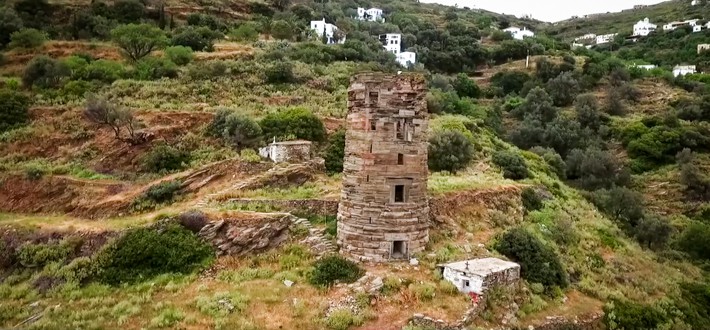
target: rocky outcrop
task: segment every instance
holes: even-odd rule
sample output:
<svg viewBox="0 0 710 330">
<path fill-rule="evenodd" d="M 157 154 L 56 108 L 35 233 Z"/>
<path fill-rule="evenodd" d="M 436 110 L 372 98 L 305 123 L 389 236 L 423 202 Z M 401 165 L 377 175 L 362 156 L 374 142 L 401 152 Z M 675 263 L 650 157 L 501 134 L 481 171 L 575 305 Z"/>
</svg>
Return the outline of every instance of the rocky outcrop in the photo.
<svg viewBox="0 0 710 330">
<path fill-rule="evenodd" d="M 292 223 L 290 215 L 282 215 L 277 217 L 267 218 L 254 221 L 247 221 L 232 219 L 223 219 L 209 223 L 200 230 L 199 236 L 212 244 L 217 251 L 217 255 L 240 255 L 265 251 L 275 247 L 282 243 L 288 238 L 289 228 Z"/>
</svg>

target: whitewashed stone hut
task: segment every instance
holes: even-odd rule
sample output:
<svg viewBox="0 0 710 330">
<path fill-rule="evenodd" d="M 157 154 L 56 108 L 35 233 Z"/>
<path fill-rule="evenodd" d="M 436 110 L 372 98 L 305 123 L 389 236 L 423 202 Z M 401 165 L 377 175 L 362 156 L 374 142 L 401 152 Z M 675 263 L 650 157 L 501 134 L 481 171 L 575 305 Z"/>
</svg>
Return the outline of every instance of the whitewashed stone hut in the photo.
<svg viewBox="0 0 710 330">
<path fill-rule="evenodd" d="M 496 285 L 509 285 L 520 279 L 520 266 L 515 263 L 495 258 L 483 258 L 456 262 L 445 264 L 441 264 L 437 266 L 442 273 L 444 279 L 450 282 L 456 286 L 460 292 L 469 293 L 483 294 L 486 289 Z"/>
<path fill-rule="evenodd" d="M 258 150 L 261 157 L 269 159 L 276 163 L 286 162 L 291 163 L 297 163 L 307 161 L 311 159 L 311 147 L 312 143 L 310 141 L 302 140 L 296 140 L 292 141 L 287 141 L 277 142 L 275 141 L 267 146 Z"/>
</svg>

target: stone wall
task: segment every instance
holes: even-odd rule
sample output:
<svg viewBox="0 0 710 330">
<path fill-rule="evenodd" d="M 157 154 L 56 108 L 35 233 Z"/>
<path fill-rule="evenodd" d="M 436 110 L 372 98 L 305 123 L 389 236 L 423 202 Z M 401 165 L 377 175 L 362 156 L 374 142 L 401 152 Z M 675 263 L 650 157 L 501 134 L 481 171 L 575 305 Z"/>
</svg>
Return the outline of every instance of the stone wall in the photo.
<svg viewBox="0 0 710 330">
<path fill-rule="evenodd" d="M 428 115 L 426 109 L 426 83 L 423 76 L 414 74 L 389 75 L 377 73 L 368 73 L 355 76 L 348 91 L 348 112 L 346 120 L 346 138 L 342 193 L 338 211 L 338 242 L 344 255 L 355 260 L 382 262 L 397 258 L 406 259 L 412 254 L 423 250 L 428 240 L 429 209 L 427 199 L 427 137 Z"/>
</svg>

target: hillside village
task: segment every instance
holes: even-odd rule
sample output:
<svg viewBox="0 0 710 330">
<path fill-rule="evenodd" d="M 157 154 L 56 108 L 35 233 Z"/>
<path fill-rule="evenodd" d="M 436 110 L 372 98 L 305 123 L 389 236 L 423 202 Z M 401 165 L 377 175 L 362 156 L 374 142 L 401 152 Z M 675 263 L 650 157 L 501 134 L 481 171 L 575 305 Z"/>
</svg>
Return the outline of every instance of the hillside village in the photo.
<svg viewBox="0 0 710 330">
<path fill-rule="evenodd" d="M 704 329 L 710 322 L 710 90 L 710 26 L 706 0 L 680 0 L 554 23 L 472 9 L 400 0 L 375 2 L 130 0 L 78 1 L 12 0 L 0 7 L 0 327 L 30 329 L 392 329 L 402 330 L 499 329 Z"/>
</svg>

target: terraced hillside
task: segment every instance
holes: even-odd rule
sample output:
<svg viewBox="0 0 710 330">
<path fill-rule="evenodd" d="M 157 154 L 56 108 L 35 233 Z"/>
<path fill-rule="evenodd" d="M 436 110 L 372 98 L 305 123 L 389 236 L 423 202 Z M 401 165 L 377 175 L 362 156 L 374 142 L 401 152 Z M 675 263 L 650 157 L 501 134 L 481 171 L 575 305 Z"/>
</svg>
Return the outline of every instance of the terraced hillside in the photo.
<svg viewBox="0 0 710 330">
<path fill-rule="evenodd" d="M 407 2 L 362 3 L 260 2 L 142 4 L 131 1 L 93 5 L 25 0 L 0 9 L 1 28 L 13 36 L 3 42 L 0 91 L 0 248 L 0 326 L 36 329 L 86 328 L 285 329 L 429 329 L 425 316 L 459 328 L 578 328 L 700 328 L 708 322 L 707 249 L 707 178 L 703 169 L 708 166 L 707 90 L 703 74 L 671 79 L 663 67 L 653 73 L 629 69 L 618 53 L 588 51 L 572 54 L 563 41 L 544 37 L 517 42 L 495 31 L 490 25 L 535 24 L 487 13 Z M 351 76 L 367 71 L 424 75 L 428 84 L 430 242 L 414 260 L 384 264 L 352 263 L 337 256 L 337 203 L 340 196 L 347 92 Z M 481 257 L 498 257 L 522 264 L 522 280 L 514 286 L 492 288 L 476 303 L 438 275 L 436 264 Z M 313 140 L 312 161 L 277 165 L 257 155 L 257 149 L 274 140 Z M 418 64 L 403 68 L 382 48 L 378 34 L 401 31 L 405 48 L 417 52 Z M 327 45 L 304 27 L 311 18 L 325 17 L 348 33 L 344 44 Z M 359 22 L 349 17 L 359 4 L 384 7 L 387 23 Z M 47 25 L 36 22 L 36 7 L 46 11 Z M 146 55 L 131 46 L 152 45 Z"/>
</svg>

